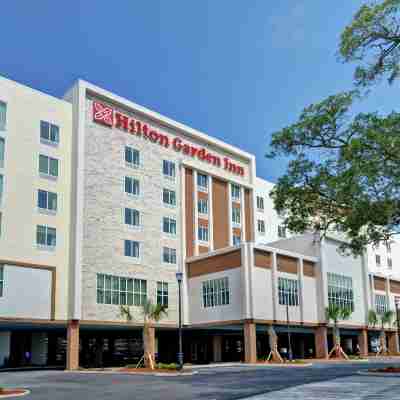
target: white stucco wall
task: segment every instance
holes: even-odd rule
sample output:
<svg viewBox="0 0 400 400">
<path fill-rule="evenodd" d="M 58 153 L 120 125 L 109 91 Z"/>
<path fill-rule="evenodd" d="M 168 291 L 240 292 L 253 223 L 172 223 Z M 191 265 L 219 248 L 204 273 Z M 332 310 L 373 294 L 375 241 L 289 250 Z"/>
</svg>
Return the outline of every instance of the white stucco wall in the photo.
<svg viewBox="0 0 400 400">
<path fill-rule="evenodd" d="M 0 299 L 0 317 L 12 317 L 34 319 L 50 319 L 51 315 L 51 295 L 52 279 L 51 272 L 47 270 L 29 268 L 6 265 L 4 268 L 4 288 L 3 295 Z"/>
<path fill-rule="evenodd" d="M 252 289 L 253 303 L 254 307 L 253 310 L 255 319 L 272 320 L 273 318 L 273 311 L 272 288 L 272 284 L 271 271 L 272 270 L 253 266 L 252 271 Z"/>
<path fill-rule="evenodd" d="M 308 322 L 313 323 L 318 321 L 317 306 L 318 299 L 317 298 L 317 282 L 316 277 L 312 277 L 304 276 L 303 285 L 304 285 L 303 290 L 304 301 L 303 314 L 303 318 L 304 322 Z"/>
</svg>

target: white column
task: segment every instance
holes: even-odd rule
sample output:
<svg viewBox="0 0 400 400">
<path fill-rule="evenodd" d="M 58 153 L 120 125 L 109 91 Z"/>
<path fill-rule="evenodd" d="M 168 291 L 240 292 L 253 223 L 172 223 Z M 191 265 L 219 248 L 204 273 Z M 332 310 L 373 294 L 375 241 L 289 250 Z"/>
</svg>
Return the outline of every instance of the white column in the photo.
<svg viewBox="0 0 400 400">
<path fill-rule="evenodd" d="M 298 261 L 298 274 L 299 288 L 300 318 L 301 322 L 304 322 L 304 311 L 305 303 L 304 282 L 304 271 L 303 258 L 299 258 Z"/>
<path fill-rule="evenodd" d="M 365 251 L 361 257 L 363 277 L 363 297 L 365 308 L 365 324 L 368 325 L 368 314 L 369 310 L 373 308 L 371 304 L 370 285 L 369 277 L 368 272 L 368 267 L 367 262 L 366 253 Z"/>
<path fill-rule="evenodd" d="M 197 175 L 197 171 L 193 169 L 194 187 L 194 255 L 197 256 L 199 255 L 199 248 L 198 229 L 198 204 L 197 206 L 198 200 L 198 194 Z"/>
<path fill-rule="evenodd" d="M 253 318 L 252 296 L 251 283 L 251 276 L 250 253 L 249 255 L 250 250 L 248 245 L 242 242 L 241 249 L 241 262 L 242 268 L 241 266 L 242 288 L 243 288 L 242 293 L 243 299 L 242 303 L 243 311 L 243 319 L 249 319 Z"/>
<path fill-rule="evenodd" d="M 243 187 L 241 187 L 240 191 L 241 201 L 240 205 L 241 209 L 241 241 L 245 242 L 246 240 L 246 230 L 245 207 L 245 201 L 244 203 L 245 192 Z"/>
<path fill-rule="evenodd" d="M 320 239 L 319 248 L 319 268 L 316 270 L 320 272 L 317 275 L 318 279 L 317 286 L 317 296 L 318 308 L 317 306 L 318 312 L 318 322 L 326 322 L 325 310 L 328 305 L 327 279 L 326 262 L 327 264 L 326 256 L 324 253 L 324 244 L 323 239 Z"/>
<path fill-rule="evenodd" d="M 212 204 L 213 206 L 212 188 L 213 180 L 212 176 L 208 176 L 208 212 L 209 232 L 209 251 L 213 251 L 214 249 L 213 226 L 213 211 Z"/>
<path fill-rule="evenodd" d="M 276 251 L 272 252 L 272 264 L 271 275 L 272 293 L 273 315 L 273 319 L 277 321 L 278 311 L 278 279 L 277 260 L 277 256 Z"/>
<path fill-rule="evenodd" d="M 371 308 L 375 310 L 376 309 L 375 304 L 375 294 L 374 279 L 374 275 L 372 274 L 369 275 L 369 280 L 371 291 Z"/>
</svg>

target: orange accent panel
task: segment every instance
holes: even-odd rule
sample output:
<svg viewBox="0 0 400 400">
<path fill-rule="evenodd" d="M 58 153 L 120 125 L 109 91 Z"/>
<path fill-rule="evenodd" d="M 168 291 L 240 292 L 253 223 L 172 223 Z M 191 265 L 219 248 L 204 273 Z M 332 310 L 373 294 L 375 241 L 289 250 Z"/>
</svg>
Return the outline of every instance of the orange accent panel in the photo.
<svg viewBox="0 0 400 400">
<path fill-rule="evenodd" d="M 391 292 L 396 294 L 400 294 L 400 282 L 398 281 L 396 281 L 390 280 L 390 290 Z"/>
<path fill-rule="evenodd" d="M 199 218 L 198 221 L 199 226 L 203 226 L 208 227 L 209 223 L 210 222 L 206 219 Z"/>
<path fill-rule="evenodd" d="M 234 235 L 241 236 L 241 229 L 239 228 L 233 228 L 232 230 Z"/>
<path fill-rule="evenodd" d="M 213 227 L 214 249 L 224 248 L 229 246 L 229 239 L 230 235 L 229 228 L 228 202 L 229 200 L 228 191 L 228 187 L 227 183 L 219 179 L 213 178 L 212 190 L 213 196 L 212 206 L 213 208 Z"/>
<path fill-rule="evenodd" d="M 209 252 L 209 248 L 205 246 L 199 246 L 199 254 L 204 254 Z"/>
<path fill-rule="evenodd" d="M 384 291 L 386 290 L 386 280 L 384 278 L 374 277 L 374 286 L 375 290 L 379 290 Z"/>
<path fill-rule="evenodd" d="M 254 231 L 253 214 L 253 210 L 252 193 L 249 189 L 245 189 L 244 196 L 245 217 L 246 231 L 246 241 L 249 242 L 254 241 Z"/>
<path fill-rule="evenodd" d="M 281 255 L 277 255 L 277 267 L 278 271 L 284 272 L 286 273 L 297 274 L 298 268 L 297 263 L 297 259 L 290 257 Z"/>
<path fill-rule="evenodd" d="M 194 192 L 193 171 L 190 169 L 185 169 L 185 207 L 186 229 L 186 256 L 190 257 L 194 255 Z"/>
<path fill-rule="evenodd" d="M 312 262 L 303 260 L 303 275 L 306 276 L 311 277 L 315 277 L 315 264 Z"/>
<path fill-rule="evenodd" d="M 198 191 L 198 199 L 203 199 L 208 200 L 208 193 L 202 192 L 203 191 Z"/>
<path fill-rule="evenodd" d="M 273 266 L 272 265 L 271 253 L 263 251 L 258 250 L 254 250 L 254 260 L 255 266 L 263 268 L 269 269 Z"/>
</svg>

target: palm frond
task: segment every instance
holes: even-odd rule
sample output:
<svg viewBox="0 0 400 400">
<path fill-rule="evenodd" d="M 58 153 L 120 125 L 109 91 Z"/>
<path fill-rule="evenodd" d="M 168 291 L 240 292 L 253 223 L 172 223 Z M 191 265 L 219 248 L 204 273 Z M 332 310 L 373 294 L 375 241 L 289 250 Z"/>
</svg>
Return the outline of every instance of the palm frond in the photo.
<svg viewBox="0 0 400 400">
<path fill-rule="evenodd" d="M 368 312 L 368 323 L 374 327 L 375 327 L 378 322 L 378 315 L 374 309 L 370 309 Z"/>
</svg>

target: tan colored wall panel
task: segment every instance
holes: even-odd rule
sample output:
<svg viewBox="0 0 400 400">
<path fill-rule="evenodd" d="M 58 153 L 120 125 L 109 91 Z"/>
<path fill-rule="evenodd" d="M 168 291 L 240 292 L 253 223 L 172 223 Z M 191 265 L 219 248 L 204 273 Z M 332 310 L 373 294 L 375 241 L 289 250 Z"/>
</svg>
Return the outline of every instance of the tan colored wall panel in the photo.
<svg viewBox="0 0 400 400">
<path fill-rule="evenodd" d="M 199 254 L 209 253 L 207 252 L 209 252 L 209 248 L 205 246 L 199 246 Z"/>
<path fill-rule="evenodd" d="M 203 199 L 207 200 L 208 198 L 208 193 L 202 192 L 203 191 L 198 191 L 198 195 L 197 193 L 198 199 Z"/>
<path fill-rule="evenodd" d="M 254 250 L 254 262 L 255 266 L 262 268 L 270 269 L 272 266 L 272 260 L 271 253 L 263 251 L 258 250 Z"/>
<path fill-rule="evenodd" d="M 190 169 L 185 169 L 185 211 L 186 233 L 186 256 L 189 257 L 193 256 L 194 252 L 194 192 L 193 171 Z"/>
<path fill-rule="evenodd" d="M 390 283 L 390 289 L 391 293 L 400 294 L 400 282 L 391 280 Z"/>
<path fill-rule="evenodd" d="M 233 235 L 241 236 L 241 229 L 239 228 L 234 228 L 232 229 Z"/>
<path fill-rule="evenodd" d="M 213 196 L 212 206 L 213 208 L 213 227 L 214 249 L 224 248 L 229 246 L 229 226 L 228 203 L 229 199 L 228 192 L 228 187 L 227 183 L 219 179 L 213 178 L 212 190 Z"/>
<path fill-rule="evenodd" d="M 315 264 L 312 262 L 303 260 L 303 275 L 306 276 L 311 277 L 315 277 Z"/>
<path fill-rule="evenodd" d="M 254 233 L 253 212 L 252 192 L 248 189 L 245 189 L 244 200 L 245 214 L 246 238 L 245 238 L 247 242 L 255 241 L 254 240 Z"/>
<path fill-rule="evenodd" d="M 374 277 L 374 286 L 375 290 L 385 291 L 386 289 L 386 280 L 384 278 Z"/>
<path fill-rule="evenodd" d="M 188 277 L 190 278 L 227 270 L 241 267 L 241 250 L 235 250 L 235 251 L 228 253 L 211 257 L 205 259 L 192 262 L 187 264 L 187 269 Z"/>
<path fill-rule="evenodd" d="M 286 256 L 281 255 L 277 255 L 277 267 L 278 271 L 284 272 L 286 273 L 297 274 L 298 268 L 297 264 L 298 260 L 294 258 Z"/>
<path fill-rule="evenodd" d="M 199 218 L 198 221 L 199 226 L 204 226 L 208 227 L 209 223 L 210 222 L 206 219 Z"/>
</svg>

